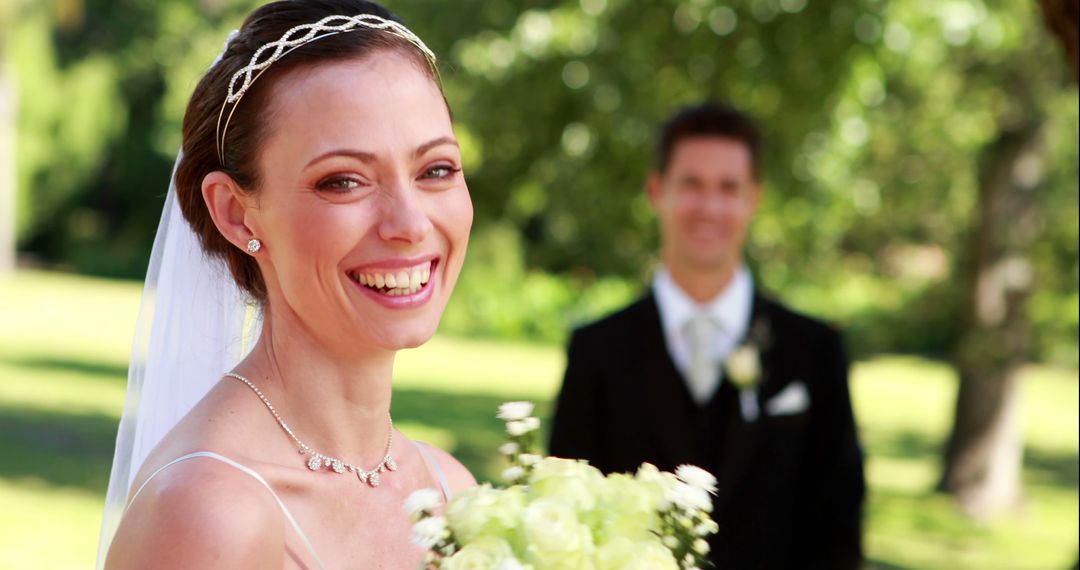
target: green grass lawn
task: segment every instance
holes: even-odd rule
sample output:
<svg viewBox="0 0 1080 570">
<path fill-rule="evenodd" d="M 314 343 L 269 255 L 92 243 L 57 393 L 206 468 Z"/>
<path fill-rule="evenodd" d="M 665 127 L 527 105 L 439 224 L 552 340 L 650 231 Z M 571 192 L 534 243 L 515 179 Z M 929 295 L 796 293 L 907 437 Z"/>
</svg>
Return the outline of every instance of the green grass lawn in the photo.
<svg viewBox="0 0 1080 570">
<path fill-rule="evenodd" d="M 37 272 L 24 272 L 0 282 L 0 492 L 0 568 L 85 568 L 93 566 L 101 507 L 124 390 L 128 352 L 140 294 L 140 285 Z M 1080 440 L 1077 372 L 1033 367 L 1027 372 L 1021 393 L 1026 451 L 1024 477 L 1027 502 L 1022 510 L 987 526 L 974 525 L 959 515 L 947 498 L 929 492 L 939 471 L 939 448 L 948 429 L 955 384 L 951 371 L 938 363 L 908 357 L 882 357 L 856 364 L 852 382 L 853 395 L 867 453 L 870 488 L 866 544 L 875 567 L 925 569 L 1065 569 L 1076 560 L 1078 521 L 1078 455 Z M 501 442 L 501 423 L 493 417 L 497 404 L 508 399 L 535 399 L 544 415 L 558 384 L 564 360 L 558 348 L 439 337 L 422 348 L 403 353 L 399 358 L 393 414 L 402 431 L 451 450 L 482 478 L 491 478 L 501 467 L 493 449 Z"/>
</svg>

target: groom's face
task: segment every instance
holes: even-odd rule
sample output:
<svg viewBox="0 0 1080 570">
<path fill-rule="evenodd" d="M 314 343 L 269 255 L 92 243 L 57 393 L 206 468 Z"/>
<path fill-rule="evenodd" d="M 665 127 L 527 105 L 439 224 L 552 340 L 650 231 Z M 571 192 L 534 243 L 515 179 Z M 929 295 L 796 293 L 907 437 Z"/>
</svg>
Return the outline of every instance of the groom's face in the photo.
<svg viewBox="0 0 1080 570">
<path fill-rule="evenodd" d="M 747 231 L 760 199 L 760 186 L 754 175 L 752 154 L 748 145 L 735 139 L 718 137 L 693 137 L 680 140 L 673 148 L 665 171 L 651 174 L 648 186 L 650 201 L 659 218 L 664 262 L 675 269 L 698 272 L 723 272 L 741 263 L 741 254 Z"/>
</svg>

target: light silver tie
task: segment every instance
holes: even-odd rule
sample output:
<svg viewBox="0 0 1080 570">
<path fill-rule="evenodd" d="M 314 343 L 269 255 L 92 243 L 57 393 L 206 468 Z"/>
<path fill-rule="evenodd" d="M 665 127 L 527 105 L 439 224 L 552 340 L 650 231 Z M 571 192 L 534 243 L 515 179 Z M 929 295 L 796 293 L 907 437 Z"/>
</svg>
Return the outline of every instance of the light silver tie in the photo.
<svg viewBox="0 0 1080 570">
<path fill-rule="evenodd" d="M 701 313 L 694 316 L 687 324 L 687 330 L 690 352 L 690 364 L 688 378 L 691 395 L 699 405 L 707 403 L 713 395 L 719 383 L 719 373 L 714 356 L 714 348 L 717 331 L 717 325 L 708 314 Z"/>
</svg>

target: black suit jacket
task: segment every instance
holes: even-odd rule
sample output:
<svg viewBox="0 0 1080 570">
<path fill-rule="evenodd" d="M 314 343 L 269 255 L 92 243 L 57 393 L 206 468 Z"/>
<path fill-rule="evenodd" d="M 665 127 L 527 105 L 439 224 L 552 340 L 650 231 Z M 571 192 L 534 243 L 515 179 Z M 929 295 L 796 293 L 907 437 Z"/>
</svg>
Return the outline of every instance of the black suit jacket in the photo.
<svg viewBox="0 0 1080 570">
<path fill-rule="evenodd" d="M 704 467 L 719 478 L 713 517 L 721 528 L 711 542 L 711 560 L 722 570 L 761 569 L 856 569 L 861 561 L 861 515 L 864 490 L 862 459 L 848 392 L 848 363 L 839 334 L 824 324 L 794 313 L 756 292 L 751 322 L 767 331 L 761 346 L 763 371 L 759 387 L 760 416 L 752 423 L 742 419 L 736 391 L 724 380 L 711 403 L 701 407 L 693 401 L 666 348 L 657 305 L 651 293 L 618 313 L 574 331 L 569 344 L 567 369 L 552 424 L 550 448 L 551 455 L 584 459 L 605 472 L 633 472 L 645 460 L 668 472 L 684 462 Z M 770 415 L 765 411 L 769 400 L 797 380 L 806 386 L 811 404 L 802 414 Z"/>
</svg>

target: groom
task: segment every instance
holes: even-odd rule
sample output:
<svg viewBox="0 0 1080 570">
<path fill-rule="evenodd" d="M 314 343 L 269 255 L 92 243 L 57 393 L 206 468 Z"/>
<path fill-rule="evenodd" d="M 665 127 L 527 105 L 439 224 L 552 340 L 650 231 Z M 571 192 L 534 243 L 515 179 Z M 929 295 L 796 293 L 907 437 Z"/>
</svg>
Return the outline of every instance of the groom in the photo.
<svg viewBox="0 0 1080 570">
<path fill-rule="evenodd" d="M 575 331 L 569 343 L 567 370 L 552 424 L 551 455 L 586 459 L 605 472 L 632 472 L 646 460 L 667 471 L 687 462 L 707 469 L 719 478 L 713 517 L 721 528 L 711 542 L 711 560 L 722 569 L 856 569 L 861 561 L 861 515 L 864 490 L 862 459 L 848 393 L 848 363 L 839 333 L 823 323 L 791 311 L 762 293 L 742 260 L 744 238 L 761 197 L 761 142 L 753 120 L 729 107 L 706 104 L 681 110 L 661 129 L 656 169 L 647 180 L 648 197 L 660 223 L 662 264 L 655 272 L 650 293 L 619 312 Z"/>
</svg>

